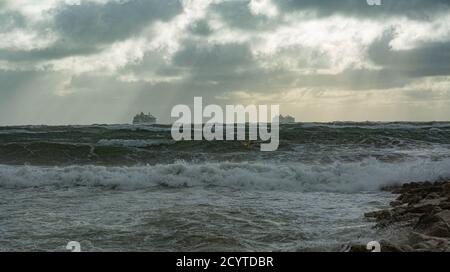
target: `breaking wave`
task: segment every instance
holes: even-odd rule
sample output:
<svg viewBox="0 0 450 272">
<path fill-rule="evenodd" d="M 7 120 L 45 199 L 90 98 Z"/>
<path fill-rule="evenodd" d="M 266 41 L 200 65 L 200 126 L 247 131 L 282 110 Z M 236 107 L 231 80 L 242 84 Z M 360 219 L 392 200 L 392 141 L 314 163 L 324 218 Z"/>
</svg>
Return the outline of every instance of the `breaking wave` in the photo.
<svg viewBox="0 0 450 272">
<path fill-rule="evenodd" d="M 183 162 L 165 165 L 141 166 L 128 167 L 82 166 L 56 167 L 14 166 L 0 165 L 0 187 L 7 188 L 24 188 L 49 186 L 64 187 L 75 187 L 79 186 L 96 187 L 103 187 L 107 189 L 129 190 L 166 187 L 172 188 L 189 187 L 223 187 L 242 190 L 281 190 L 343 192 L 347 193 L 377 190 L 383 186 L 414 181 L 434 180 L 450 177 L 450 159 L 435 161 L 428 159 L 420 159 L 404 162 L 391 163 L 383 162 L 373 159 L 367 159 L 360 162 L 337 162 L 330 164 L 311 165 L 300 163 L 271 164 L 267 163 L 235 163 L 229 162 L 196 164 Z"/>
</svg>

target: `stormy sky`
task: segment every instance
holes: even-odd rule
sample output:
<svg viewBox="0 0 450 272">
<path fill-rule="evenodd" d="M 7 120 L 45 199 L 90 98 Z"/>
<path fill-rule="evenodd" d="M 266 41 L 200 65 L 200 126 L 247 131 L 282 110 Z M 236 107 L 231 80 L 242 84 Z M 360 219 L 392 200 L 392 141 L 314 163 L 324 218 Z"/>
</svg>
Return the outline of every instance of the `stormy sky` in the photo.
<svg viewBox="0 0 450 272">
<path fill-rule="evenodd" d="M 403 120 L 408 121 L 448 120 L 450 116 L 450 0 L 383 0 L 383 6 L 368 6 L 365 0 L 92 0 L 0 0 L 0 125 L 31 124 L 63 124 L 128 123 L 134 114 L 141 111 L 152 112 L 162 122 L 170 122 L 170 111 L 175 104 L 192 104 L 194 96 L 203 96 L 204 103 L 227 104 L 280 104 L 281 113 L 294 115 L 298 121 L 370 120 L 383 121 Z"/>
</svg>

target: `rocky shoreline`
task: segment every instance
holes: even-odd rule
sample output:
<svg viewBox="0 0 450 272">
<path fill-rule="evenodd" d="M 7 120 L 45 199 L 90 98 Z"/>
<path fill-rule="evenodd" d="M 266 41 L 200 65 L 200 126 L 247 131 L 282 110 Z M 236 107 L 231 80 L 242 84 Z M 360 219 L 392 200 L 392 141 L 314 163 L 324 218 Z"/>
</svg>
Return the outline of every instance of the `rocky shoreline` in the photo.
<svg viewBox="0 0 450 272">
<path fill-rule="evenodd" d="M 373 220 L 377 223 L 375 227 L 382 238 L 379 242 L 380 243 L 382 252 L 435 252 L 450 251 L 450 180 L 443 180 L 435 182 L 418 182 L 382 188 L 382 189 L 399 195 L 396 200 L 390 202 L 390 208 L 364 214 L 368 220 Z M 367 251 L 366 245 L 351 245 L 348 251 L 355 252 L 362 252 Z"/>
</svg>

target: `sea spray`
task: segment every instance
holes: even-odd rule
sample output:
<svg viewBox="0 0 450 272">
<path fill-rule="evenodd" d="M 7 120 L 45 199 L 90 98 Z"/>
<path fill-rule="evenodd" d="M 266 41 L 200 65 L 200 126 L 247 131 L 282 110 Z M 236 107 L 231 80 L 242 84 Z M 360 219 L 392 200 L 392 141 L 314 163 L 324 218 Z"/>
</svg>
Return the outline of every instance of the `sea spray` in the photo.
<svg viewBox="0 0 450 272">
<path fill-rule="evenodd" d="M 335 162 L 327 164 L 247 162 L 236 163 L 232 162 L 208 163 L 190 163 L 181 161 L 173 164 L 139 166 L 129 167 L 112 167 L 88 165 L 84 166 L 52 167 L 24 166 L 12 166 L 0 165 L 0 187 L 16 188 L 39 187 L 45 186 L 68 187 L 84 186 L 89 187 L 100 187 L 127 190 L 142 189 L 162 186 L 175 188 L 190 187 L 221 187 L 245 190 L 279 190 L 302 191 L 347 192 L 375 191 L 385 185 L 424 180 L 435 180 L 442 178 L 450 177 L 450 159 L 445 159 L 438 161 L 427 159 L 418 159 L 396 163 L 382 162 L 375 159 L 366 159 L 359 162 Z"/>
</svg>

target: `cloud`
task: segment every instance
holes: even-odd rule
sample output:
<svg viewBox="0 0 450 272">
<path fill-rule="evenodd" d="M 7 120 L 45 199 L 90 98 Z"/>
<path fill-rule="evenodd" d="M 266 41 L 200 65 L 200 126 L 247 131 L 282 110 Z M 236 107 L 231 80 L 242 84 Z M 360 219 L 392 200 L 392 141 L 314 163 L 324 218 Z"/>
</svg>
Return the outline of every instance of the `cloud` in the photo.
<svg viewBox="0 0 450 272">
<path fill-rule="evenodd" d="M 368 5 L 366 0 L 344 0 L 340 1 L 330 0 L 281 0 L 279 1 L 274 1 L 282 11 L 288 12 L 293 11 L 311 11 L 315 12 L 317 16 L 329 16 L 337 14 L 341 14 L 359 17 L 372 17 L 395 16 L 406 16 L 413 19 L 422 20 L 427 20 L 439 13 L 444 12 L 448 12 L 450 8 L 450 2 L 446 0 L 382 0 L 382 6 L 372 6 Z"/>
<path fill-rule="evenodd" d="M 352 90 L 356 91 L 363 90 L 380 90 L 403 86 L 407 84 L 411 79 L 407 77 L 394 72 L 388 69 L 375 70 L 363 69 L 349 69 L 337 74 L 325 74 L 299 75 L 296 79 L 296 87 L 318 87 L 324 89 L 343 90 Z"/>
<path fill-rule="evenodd" d="M 219 18 L 229 26 L 233 28 L 239 28 L 249 30 L 264 30 L 273 29 L 277 27 L 278 21 L 275 15 L 271 16 L 262 16 L 266 13 L 260 12 L 260 10 L 256 8 L 252 8 L 251 1 L 244 0 L 240 1 L 222 1 L 214 3 L 210 6 L 211 13 Z M 269 14 L 276 14 L 273 12 Z"/>
<path fill-rule="evenodd" d="M 62 43 L 57 43 L 48 47 L 26 50 L 0 49 L 0 57 L 4 60 L 15 62 L 32 62 L 44 60 L 51 60 L 64 58 L 70 56 L 84 56 L 92 54 L 100 51 L 100 48 L 93 47 L 90 45 L 85 45 L 73 46 L 72 44 Z"/>
<path fill-rule="evenodd" d="M 225 94 L 223 93 L 239 90 L 246 90 L 254 92 L 275 92 L 280 89 L 287 88 L 292 85 L 295 79 L 295 74 L 288 70 L 280 68 L 267 68 L 263 67 L 256 56 L 254 56 L 247 44 L 234 43 L 198 45 L 191 41 L 173 57 L 173 65 L 180 68 L 186 75 L 182 81 L 178 82 L 180 89 L 185 89 L 185 92 L 190 92 L 186 89 L 192 88 L 197 95 L 215 96 Z"/>
<path fill-rule="evenodd" d="M 13 29 L 25 27 L 26 21 L 26 20 L 20 13 L 16 12 L 0 12 L 0 32 L 5 32 L 13 30 Z"/>
<path fill-rule="evenodd" d="M 75 43 L 108 43 L 124 39 L 137 34 L 150 23 L 157 20 L 168 20 L 181 12 L 182 8 L 179 0 L 168 0 L 164 1 L 154 0 L 128 0 L 130 1 L 112 2 L 108 2 L 105 4 L 101 4 L 89 2 L 83 2 L 78 5 L 61 5 L 54 10 L 55 15 L 54 20 L 55 29 L 65 38 Z"/>
<path fill-rule="evenodd" d="M 365 0 L 278 0 L 227 1 L 217 0 L 44 0 L 40 1 L 9 0 L 0 2 L 0 123 L 62 123 L 127 122 L 136 111 L 151 111 L 167 123 L 171 106 L 179 103 L 190 104 L 193 96 L 202 95 L 206 103 L 237 103 L 278 102 L 282 104 L 282 111 L 311 120 L 346 119 L 388 119 L 396 117 L 395 108 L 401 108 L 404 118 L 411 114 L 409 119 L 444 115 L 443 106 L 449 106 L 450 68 L 450 2 L 441 0 L 384 0 L 381 7 L 369 7 Z M 368 106 L 373 112 L 373 118 L 366 111 Z"/>
<path fill-rule="evenodd" d="M 372 44 L 369 49 L 368 52 L 370 59 L 376 64 L 386 68 L 398 74 L 402 74 L 415 77 L 450 75 L 450 42 L 435 42 L 423 43 L 418 47 L 410 49 L 398 50 L 393 50 L 390 44 L 395 36 L 392 32 L 387 32 L 382 38 Z"/>
<path fill-rule="evenodd" d="M 213 31 L 206 20 L 201 20 L 194 23 L 189 26 L 189 30 L 192 34 L 197 35 L 203 36 L 207 36 L 213 33 Z"/>
<path fill-rule="evenodd" d="M 188 42 L 183 49 L 176 53 L 173 59 L 173 64 L 178 66 L 187 68 L 195 74 L 213 73 L 218 74 L 233 72 L 240 68 L 244 69 L 255 64 L 252 58 L 252 55 L 249 49 L 246 45 L 229 43 L 224 45 L 213 44 L 199 45 L 195 43 Z"/>
</svg>

